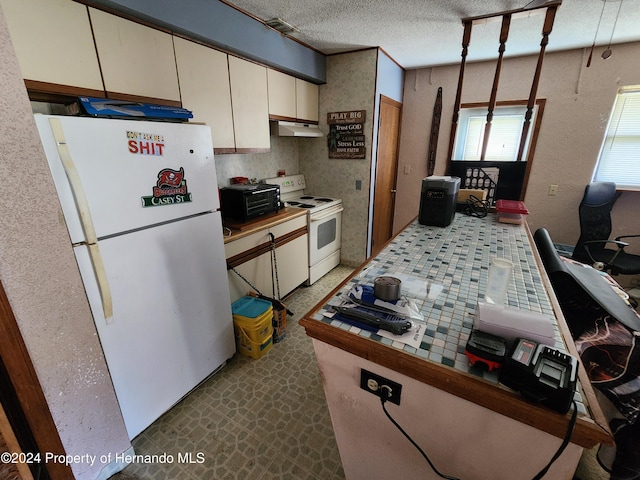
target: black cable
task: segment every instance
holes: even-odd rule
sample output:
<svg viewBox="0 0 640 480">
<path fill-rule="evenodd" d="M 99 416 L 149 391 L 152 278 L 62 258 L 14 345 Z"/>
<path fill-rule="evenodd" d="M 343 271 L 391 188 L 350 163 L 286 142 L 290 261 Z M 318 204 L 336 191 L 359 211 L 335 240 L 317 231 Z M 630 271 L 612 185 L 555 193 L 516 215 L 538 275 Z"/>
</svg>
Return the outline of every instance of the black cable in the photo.
<svg viewBox="0 0 640 480">
<path fill-rule="evenodd" d="M 567 432 L 563 441 L 561 445 L 554 455 L 550 461 L 532 480 L 541 480 L 548 471 L 551 466 L 560 456 L 569 443 L 577 420 L 577 415 L 578 407 L 574 399 L 572 402 L 573 407 L 573 411 L 571 419 L 568 428 Z"/>
<path fill-rule="evenodd" d="M 479 218 L 483 218 L 487 216 L 489 211 L 490 206 L 488 201 L 478 199 L 478 198 L 471 194 L 466 201 L 466 206 L 463 211 L 466 215 L 475 217 Z"/>
<path fill-rule="evenodd" d="M 578 409 L 575 400 L 572 401 L 573 409 L 572 416 L 566 433 L 561 445 L 549 462 L 532 480 L 539 480 L 544 477 L 552 465 L 561 455 L 570 442 L 571 437 L 577 420 L 577 413 Z M 387 399 L 384 395 L 380 395 L 381 405 L 384 412 L 387 417 L 393 424 L 410 442 L 420 453 L 437 475 L 447 480 L 460 480 L 460 479 L 440 473 L 422 449 L 404 430 L 393 418 L 386 409 L 385 404 Z M 380 389 L 386 389 L 388 396 L 392 393 L 388 386 L 384 385 Z"/>
<path fill-rule="evenodd" d="M 391 416 L 386 409 L 385 404 L 387 400 L 384 395 L 380 395 L 381 402 L 382 408 L 384 412 L 387 417 L 396 427 L 411 443 L 420 453 L 430 466 L 437 475 L 447 480 L 461 480 L 457 478 L 445 475 L 444 475 L 439 472 L 423 450 L 421 448 L 402 428 Z M 389 387 L 385 385 L 381 386 L 381 390 L 385 388 L 389 389 Z M 391 394 L 390 390 L 388 393 Z"/>
</svg>

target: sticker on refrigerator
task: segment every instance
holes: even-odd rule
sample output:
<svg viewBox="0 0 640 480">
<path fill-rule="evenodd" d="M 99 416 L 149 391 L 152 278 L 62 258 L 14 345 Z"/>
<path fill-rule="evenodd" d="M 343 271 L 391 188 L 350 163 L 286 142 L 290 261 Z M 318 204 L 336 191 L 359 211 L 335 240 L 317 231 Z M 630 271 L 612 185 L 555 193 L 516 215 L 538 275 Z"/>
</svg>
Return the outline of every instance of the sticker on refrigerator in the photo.
<svg viewBox="0 0 640 480">
<path fill-rule="evenodd" d="M 162 156 L 165 144 L 164 136 L 156 134 L 132 131 L 127 131 L 128 149 L 130 153 L 135 154 L 143 155 Z"/>
<path fill-rule="evenodd" d="M 142 206 L 147 207 L 164 206 L 185 203 L 192 201 L 190 192 L 188 192 L 186 181 L 184 177 L 184 170 L 181 166 L 180 170 L 176 170 L 165 168 L 158 173 L 156 185 L 152 189 L 153 196 L 142 196 Z"/>
</svg>

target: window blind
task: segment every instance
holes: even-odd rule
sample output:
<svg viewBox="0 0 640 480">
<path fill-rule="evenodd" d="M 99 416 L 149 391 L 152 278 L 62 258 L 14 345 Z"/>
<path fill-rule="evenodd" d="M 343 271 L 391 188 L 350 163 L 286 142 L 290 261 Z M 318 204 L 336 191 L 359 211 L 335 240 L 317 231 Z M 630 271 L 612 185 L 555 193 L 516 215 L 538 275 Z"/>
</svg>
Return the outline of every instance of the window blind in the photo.
<svg viewBox="0 0 640 480">
<path fill-rule="evenodd" d="M 494 115 L 491 125 L 490 133 L 485 156 L 485 161 L 516 161 L 524 119 L 524 115 Z M 463 160 L 470 161 L 476 161 L 480 160 L 482 147 L 482 143 L 486 126 L 486 115 L 480 116 L 470 116 L 468 120 L 467 133 L 464 146 L 463 155 Z"/>
<path fill-rule="evenodd" d="M 631 89 L 626 89 L 619 92 L 616 98 L 593 176 L 593 181 L 614 181 L 619 189 L 640 190 L 640 88 L 635 87 Z"/>
</svg>

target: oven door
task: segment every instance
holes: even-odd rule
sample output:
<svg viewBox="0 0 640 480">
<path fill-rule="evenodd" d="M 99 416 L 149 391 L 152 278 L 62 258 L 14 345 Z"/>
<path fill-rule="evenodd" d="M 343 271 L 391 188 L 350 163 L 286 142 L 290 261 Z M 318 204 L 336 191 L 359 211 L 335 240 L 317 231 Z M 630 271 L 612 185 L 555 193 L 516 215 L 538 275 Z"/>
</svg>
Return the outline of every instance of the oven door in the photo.
<svg viewBox="0 0 640 480">
<path fill-rule="evenodd" d="M 337 205 L 315 213 L 311 213 L 309 217 L 309 258 L 310 266 L 314 265 L 336 252 L 340 249 L 341 235 L 341 218 L 343 209 L 342 205 Z"/>
</svg>

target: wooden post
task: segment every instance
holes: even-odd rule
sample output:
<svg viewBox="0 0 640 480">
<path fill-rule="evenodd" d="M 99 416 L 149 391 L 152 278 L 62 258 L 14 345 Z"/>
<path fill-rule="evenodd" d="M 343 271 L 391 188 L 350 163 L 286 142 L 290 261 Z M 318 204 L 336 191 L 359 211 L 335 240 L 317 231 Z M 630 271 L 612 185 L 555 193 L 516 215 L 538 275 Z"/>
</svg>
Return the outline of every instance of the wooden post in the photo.
<svg viewBox="0 0 640 480">
<path fill-rule="evenodd" d="M 487 146 L 489 142 L 491 128 L 491 124 L 496 103 L 497 93 L 501 70 L 502 63 L 508 37 L 511 18 L 511 14 L 503 14 L 500 35 L 499 56 L 497 62 L 491 94 L 489 103 L 486 123 L 481 151 L 480 161 L 484 161 L 486 153 Z"/>
<path fill-rule="evenodd" d="M 517 161 L 523 161 L 523 155 L 533 110 L 536 99 L 544 56 L 545 50 L 549 40 L 549 36 L 552 30 L 556 12 L 559 5 L 552 5 L 547 8 L 545 19 L 542 32 L 543 37 L 540 45 L 541 47 L 527 105 L 518 153 Z"/>
<path fill-rule="evenodd" d="M 449 146 L 449 153 L 447 161 L 447 169 L 452 158 L 458 121 L 461 102 L 461 98 L 465 67 L 467 54 L 471 36 L 472 24 L 472 20 L 464 21 L 463 19 L 464 30 L 462 44 L 462 58 L 459 75 L 459 79 L 457 89 L 452 122 Z"/>
</svg>

